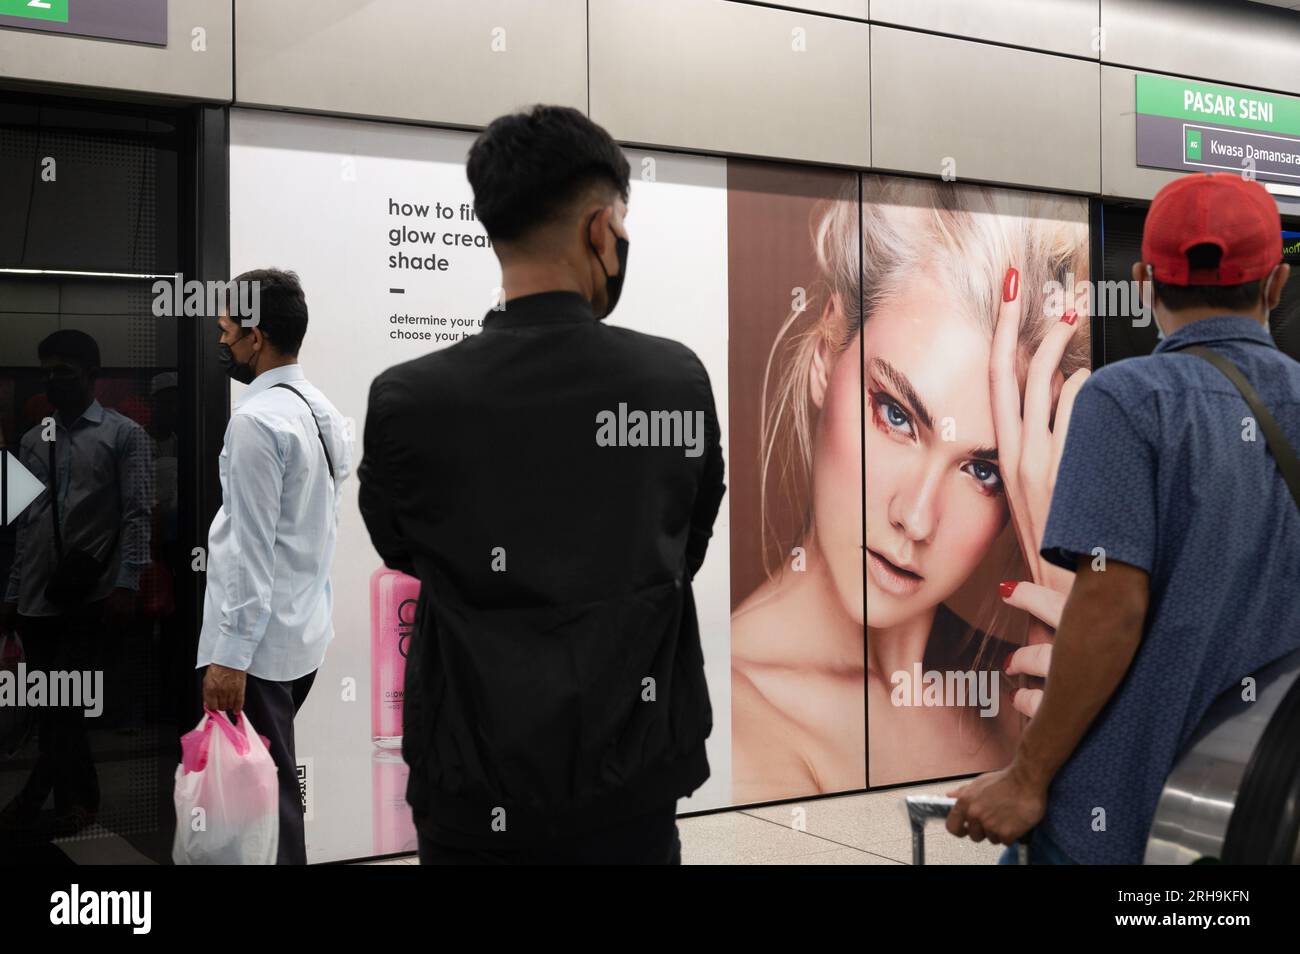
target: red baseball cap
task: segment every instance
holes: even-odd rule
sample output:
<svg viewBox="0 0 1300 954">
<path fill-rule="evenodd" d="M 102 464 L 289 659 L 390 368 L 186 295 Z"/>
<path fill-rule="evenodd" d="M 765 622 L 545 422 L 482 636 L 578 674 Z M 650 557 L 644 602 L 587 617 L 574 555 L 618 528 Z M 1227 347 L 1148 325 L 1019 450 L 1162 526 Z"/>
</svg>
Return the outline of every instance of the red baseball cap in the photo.
<svg viewBox="0 0 1300 954">
<path fill-rule="evenodd" d="M 1177 286 L 1198 285 L 1221 286 L 1239 285 L 1264 278 L 1282 259 L 1282 227 L 1277 203 L 1261 184 L 1234 174 L 1197 173 L 1184 176 L 1163 187 L 1153 200 L 1145 222 L 1142 246 L 1142 259 L 1151 265 L 1154 280 Z M 1223 254 L 1216 268 L 1191 270 L 1186 251 L 1202 243 L 1217 246 Z"/>
</svg>

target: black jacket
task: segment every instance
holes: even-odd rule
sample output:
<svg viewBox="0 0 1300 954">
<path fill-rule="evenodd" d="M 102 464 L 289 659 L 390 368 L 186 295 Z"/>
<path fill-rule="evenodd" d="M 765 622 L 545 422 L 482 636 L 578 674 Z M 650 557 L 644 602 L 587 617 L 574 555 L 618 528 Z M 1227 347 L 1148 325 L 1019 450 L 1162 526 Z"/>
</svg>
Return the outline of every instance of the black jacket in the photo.
<svg viewBox="0 0 1300 954">
<path fill-rule="evenodd" d="M 724 490 L 720 435 L 710 383 L 699 358 L 679 343 L 603 324 L 577 293 L 557 292 L 521 297 L 486 315 L 482 332 L 443 350 L 391 368 L 372 383 L 360 470 L 360 507 L 375 546 L 387 565 L 420 578 L 422 589 L 406 672 L 403 754 L 411 769 L 407 795 L 422 831 L 447 840 L 489 841 L 574 834 L 661 808 L 696 789 L 709 775 L 703 746 L 712 724 L 691 581 L 702 562 Z M 651 428 L 635 429 L 636 411 L 680 412 L 655 418 L 667 446 L 629 446 L 651 441 Z M 687 418 L 704 432 L 694 448 L 685 446 Z"/>
</svg>

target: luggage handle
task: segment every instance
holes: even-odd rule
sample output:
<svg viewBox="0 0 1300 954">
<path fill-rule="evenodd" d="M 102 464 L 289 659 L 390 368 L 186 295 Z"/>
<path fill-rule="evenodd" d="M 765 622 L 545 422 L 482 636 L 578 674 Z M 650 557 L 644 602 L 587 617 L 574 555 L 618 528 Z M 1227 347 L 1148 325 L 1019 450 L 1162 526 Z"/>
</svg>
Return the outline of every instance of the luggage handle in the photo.
<svg viewBox="0 0 1300 954">
<path fill-rule="evenodd" d="M 955 798 L 938 796 L 906 796 L 905 806 L 911 830 L 913 851 L 913 866 L 924 866 L 924 846 L 925 824 L 932 819 L 946 819 L 957 801 Z M 1023 837 L 1016 844 L 1017 864 L 1028 865 L 1028 843 Z"/>
</svg>

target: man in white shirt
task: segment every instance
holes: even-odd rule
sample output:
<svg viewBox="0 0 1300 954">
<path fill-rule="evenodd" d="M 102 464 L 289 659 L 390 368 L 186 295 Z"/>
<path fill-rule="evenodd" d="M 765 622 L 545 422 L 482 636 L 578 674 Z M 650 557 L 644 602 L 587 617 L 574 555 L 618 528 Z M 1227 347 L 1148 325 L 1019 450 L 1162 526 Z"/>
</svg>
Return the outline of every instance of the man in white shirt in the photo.
<svg viewBox="0 0 1300 954">
<path fill-rule="evenodd" d="M 248 328 L 224 313 L 221 317 L 221 360 L 233 380 L 249 385 L 232 410 L 219 463 L 223 502 L 209 530 L 206 592 L 197 666 L 206 669 L 203 681 L 203 706 L 212 711 L 244 712 L 257 732 L 268 738 L 279 776 L 281 826 L 277 864 L 306 864 L 303 816 L 297 779 L 293 719 L 305 699 L 333 635 L 330 572 L 336 544 L 341 484 L 352 469 L 352 442 L 343 418 L 330 401 L 306 380 L 296 358 L 307 327 L 307 305 L 297 275 L 269 268 L 243 273 L 235 282 L 259 282 L 258 323 Z"/>
</svg>

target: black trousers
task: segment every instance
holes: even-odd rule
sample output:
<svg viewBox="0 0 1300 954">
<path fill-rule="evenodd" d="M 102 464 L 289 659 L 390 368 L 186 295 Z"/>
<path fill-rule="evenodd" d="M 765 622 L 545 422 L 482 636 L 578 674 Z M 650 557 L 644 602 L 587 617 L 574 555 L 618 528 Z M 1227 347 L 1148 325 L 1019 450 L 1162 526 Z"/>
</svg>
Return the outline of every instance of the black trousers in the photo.
<svg viewBox="0 0 1300 954">
<path fill-rule="evenodd" d="M 659 811 L 588 834 L 561 839 L 498 847 L 485 843 L 484 847 L 468 848 L 442 842 L 421 832 L 418 838 L 418 854 L 421 865 L 679 865 L 681 861 L 681 845 L 676 823 L 676 802 Z"/>
<path fill-rule="evenodd" d="M 270 740 L 269 750 L 277 768 L 279 787 L 279 843 L 277 857 L 277 865 L 306 865 L 304 814 L 297 774 L 294 728 L 294 718 L 305 701 L 317 673 L 313 672 L 290 682 L 276 682 L 261 679 L 250 674 L 246 678 L 244 713 L 256 731 Z"/>
<path fill-rule="evenodd" d="M 30 775 L 18 797 L 20 804 L 30 811 L 38 811 L 52 793 L 56 815 L 79 808 L 93 815 L 100 807 L 100 789 L 88 734 L 89 722 L 82 709 L 47 706 L 37 711 L 38 757 Z M 102 623 L 103 603 L 97 602 L 66 615 L 47 617 L 19 617 L 16 627 L 23 640 L 29 670 L 39 670 L 47 674 L 59 671 L 85 671 L 102 669 L 103 642 L 109 637 Z"/>
</svg>

